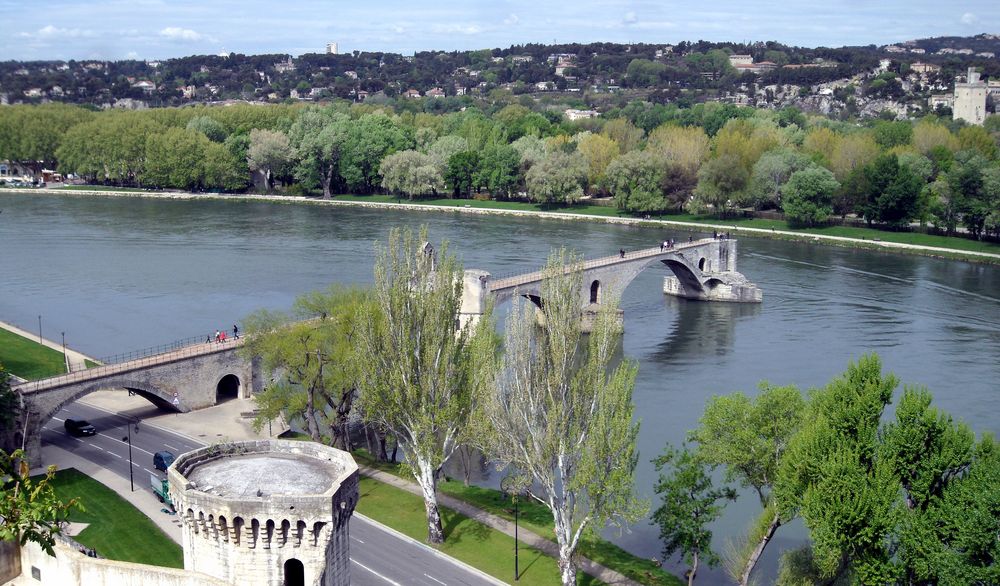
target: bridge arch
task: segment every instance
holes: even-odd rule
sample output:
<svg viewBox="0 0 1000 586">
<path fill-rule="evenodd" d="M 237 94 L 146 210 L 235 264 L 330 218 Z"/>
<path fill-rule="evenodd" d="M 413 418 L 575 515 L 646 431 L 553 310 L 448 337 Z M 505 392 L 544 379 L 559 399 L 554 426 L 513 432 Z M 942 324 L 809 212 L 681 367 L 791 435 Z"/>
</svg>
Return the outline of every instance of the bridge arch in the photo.
<svg viewBox="0 0 1000 586">
<path fill-rule="evenodd" d="M 228 373 L 220 378 L 216 386 L 216 404 L 241 397 L 242 382 L 238 376 L 232 373 Z"/>
<path fill-rule="evenodd" d="M 63 397 L 53 408 L 39 414 L 40 423 L 46 422 L 67 405 L 76 401 L 91 393 L 103 390 L 109 390 L 124 389 L 144 398 L 154 405 L 160 408 L 185 412 L 191 410 L 182 404 L 177 409 L 172 405 L 173 393 L 160 388 L 146 381 L 112 378 L 84 386 L 72 393 Z"/>
<path fill-rule="evenodd" d="M 686 289 L 697 291 L 703 288 L 702 284 L 695 271 L 686 261 L 683 256 L 662 259 L 663 264 L 667 266 Z"/>
<path fill-rule="evenodd" d="M 594 279 L 590 286 L 590 304 L 599 304 L 601 301 L 602 294 L 601 288 L 601 284 L 600 280 Z"/>
</svg>

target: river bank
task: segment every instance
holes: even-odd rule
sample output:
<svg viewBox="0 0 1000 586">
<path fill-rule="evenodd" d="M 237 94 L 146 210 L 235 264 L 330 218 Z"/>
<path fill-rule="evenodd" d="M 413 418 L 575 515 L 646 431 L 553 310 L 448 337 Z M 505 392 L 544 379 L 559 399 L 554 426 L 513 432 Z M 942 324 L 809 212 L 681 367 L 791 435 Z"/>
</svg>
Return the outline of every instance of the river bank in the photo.
<svg viewBox="0 0 1000 586">
<path fill-rule="evenodd" d="M 244 201 L 343 206 L 429 212 L 449 211 L 470 214 L 530 217 L 652 227 L 660 226 L 695 232 L 718 231 L 761 238 L 808 242 L 843 247 L 857 248 L 953 259 L 1000 265 L 1000 252 L 995 253 L 890 241 L 879 238 L 856 238 L 780 229 L 751 227 L 720 221 L 712 223 L 693 222 L 658 218 L 635 218 L 589 213 L 512 209 L 501 207 L 499 203 L 490 201 L 454 200 L 454 204 L 409 203 L 385 201 L 363 201 L 355 198 L 325 200 L 313 197 L 253 194 L 238 194 L 101 190 L 73 190 L 62 188 L 33 189 L 11 188 L 0 192 L 58 195 L 113 197 L 133 197 L 184 200 L 202 200 L 209 199 L 238 202 Z"/>
</svg>

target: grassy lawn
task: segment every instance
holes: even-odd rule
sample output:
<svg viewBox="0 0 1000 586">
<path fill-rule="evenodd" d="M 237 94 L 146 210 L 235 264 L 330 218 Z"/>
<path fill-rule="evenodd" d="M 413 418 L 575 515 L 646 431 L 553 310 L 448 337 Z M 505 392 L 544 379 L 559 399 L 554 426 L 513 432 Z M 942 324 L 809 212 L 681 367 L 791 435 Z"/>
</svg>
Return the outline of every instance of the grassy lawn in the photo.
<svg viewBox="0 0 1000 586">
<path fill-rule="evenodd" d="M 655 565 L 649 560 L 635 556 L 614 544 L 593 535 L 587 535 L 582 538 L 577 551 L 581 555 L 617 571 L 640 583 L 651 585 L 678 585 L 682 583 L 678 578 Z M 513 508 L 509 498 L 505 499 L 499 491 L 473 486 L 466 487 L 459 481 L 450 480 L 439 483 L 439 490 L 443 493 L 471 504 L 493 514 L 513 521 Z M 523 502 L 519 506 L 519 525 L 555 542 L 551 514 L 546 506 L 534 501 Z M 413 479 L 400 474 L 398 465 L 375 461 L 363 450 L 358 450 L 353 453 L 359 463 L 412 481 Z M 424 539 L 426 535 L 422 500 L 412 494 L 420 533 L 414 537 Z M 386 524 L 398 529 L 390 519 Z"/>
<path fill-rule="evenodd" d="M 80 543 L 97 551 L 100 555 L 109 559 L 183 569 L 183 556 L 181 546 L 175 543 L 147 517 L 109 488 L 73 468 L 57 471 L 53 484 L 58 497 L 65 501 L 75 497 L 80 499 L 86 511 L 74 510 L 70 515 L 71 521 L 91 524 L 74 539 Z"/>
<path fill-rule="evenodd" d="M 8 371 L 22 378 L 32 380 L 66 373 L 64 357 L 62 353 L 42 345 L 36 341 L 22 337 L 5 329 L 0 328 L 0 361 Z"/>
<path fill-rule="evenodd" d="M 442 507 L 441 514 L 446 540 L 437 549 L 506 582 L 512 582 L 513 572 L 514 539 L 446 508 Z M 426 542 L 427 530 L 426 518 L 422 498 L 363 476 L 360 485 L 360 497 L 357 508 L 359 512 L 421 542 Z M 518 583 L 528 585 L 550 585 L 559 583 L 559 573 L 556 560 L 521 543 L 519 550 L 519 568 L 521 575 Z M 602 583 L 578 571 L 578 585 L 597 585 Z"/>
</svg>

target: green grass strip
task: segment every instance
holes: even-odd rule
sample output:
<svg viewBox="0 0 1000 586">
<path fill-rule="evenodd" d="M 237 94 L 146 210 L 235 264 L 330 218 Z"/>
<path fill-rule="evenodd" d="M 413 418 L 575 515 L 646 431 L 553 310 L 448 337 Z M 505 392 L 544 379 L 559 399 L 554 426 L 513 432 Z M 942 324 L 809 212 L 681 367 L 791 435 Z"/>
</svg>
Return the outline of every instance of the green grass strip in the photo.
<svg viewBox="0 0 1000 586">
<path fill-rule="evenodd" d="M 513 538 L 444 507 L 440 508 L 446 542 L 435 548 L 505 582 L 513 583 L 514 559 L 514 542 Z M 422 498 L 416 495 L 366 477 L 360 477 L 360 497 L 357 508 L 359 512 L 420 542 L 426 542 L 427 532 L 427 522 Z M 545 585 L 558 584 L 560 580 L 557 562 L 543 553 L 521 543 L 519 550 L 519 569 L 521 574 L 518 583 L 526 585 Z M 603 583 L 579 571 L 577 584 L 595 586 Z"/>
<path fill-rule="evenodd" d="M 618 572 L 640 583 L 655 586 L 675 586 L 683 583 L 680 579 L 659 567 L 650 560 L 636 556 L 616 545 L 593 534 L 587 534 L 582 537 L 577 550 L 578 554 Z M 514 509 L 509 498 L 505 498 L 500 491 L 474 486 L 465 486 L 459 481 L 447 480 L 438 484 L 440 492 L 463 501 L 492 514 L 513 521 Z M 521 526 L 555 543 L 552 514 L 545 505 L 533 500 L 522 500 L 519 505 L 518 520 Z M 372 468 L 412 481 L 412 477 L 401 474 L 398 465 L 374 460 L 365 450 L 359 449 L 352 453 L 358 462 Z M 426 531 L 422 500 L 414 496 L 418 503 L 421 522 L 419 539 L 426 538 Z"/>
<path fill-rule="evenodd" d="M 64 357 L 62 353 L 43 345 L 32 339 L 23 337 L 0 327 L 0 363 L 11 373 L 25 379 L 33 380 L 66 373 Z"/>
<path fill-rule="evenodd" d="M 74 538 L 83 545 L 96 550 L 98 554 L 108 559 L 175 568 L 183 568 L 183 555 L 181 546 L 172 541 L 166 534 L 147 517 L 132 505 L 106 486 L 75 469 L 58 470 L 53 481 L 53 486 L 59 499 L 65 502 L 72 498 L 79 498 L 86 511 L 72 510 L 69 517 L 72 522 L 89 523 L 88 527 Z"/>
<path fill-rule="evenodd" d="M 835 236 L 875 242 L 879 241 L 946 248 L 958 251 L 982 252 L 1000 254 L 1000 244 L 957 237 L 909 232 L 896 232 L 858 226 L 837 226 L 806 228 L 793 228 L 784 220 L 737 218 L 724 218 L 686 214 L 653 215 L 650 219 L 692 223 L 787 231 L 805 235 L 818 235 Z M 556 212 L 603 217 L 619 217 L 636 219 L 635 215 L 624 212 L 612 206 L 579 204 L 571 205 L 545 205 L 536 203 L 444 198 L 406 200 L 384 195 L 338 195 L 333 199 L 343 201 L 390 203 L 408 203 L 432 206 L 544 212 Z"/>
</svg>

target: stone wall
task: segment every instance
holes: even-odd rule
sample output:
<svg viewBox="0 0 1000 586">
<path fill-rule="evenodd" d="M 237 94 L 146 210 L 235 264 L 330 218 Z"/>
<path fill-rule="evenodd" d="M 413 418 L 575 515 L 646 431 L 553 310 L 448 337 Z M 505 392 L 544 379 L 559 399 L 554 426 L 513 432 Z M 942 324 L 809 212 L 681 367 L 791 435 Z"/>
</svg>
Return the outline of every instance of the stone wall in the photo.
<svg viewBox="0 0 1000 586">
<path fill-rule="evenodd" d="M 30 543 L 20 549 L 20 561 L 23 577 L 43 586 L 88 586 L 101 585 L 130 586 L 228 586 L 225 582 L 203 574 L 176 569 L 102 559 L 90 558 L 61 543 L 56 544 L 54 557 L 47 554 L 36 544 Z"/>
</svg>

